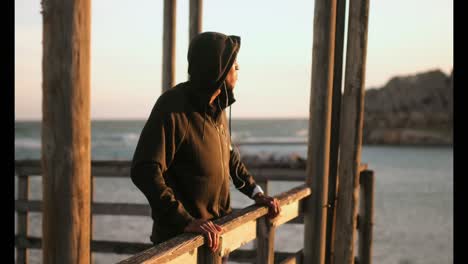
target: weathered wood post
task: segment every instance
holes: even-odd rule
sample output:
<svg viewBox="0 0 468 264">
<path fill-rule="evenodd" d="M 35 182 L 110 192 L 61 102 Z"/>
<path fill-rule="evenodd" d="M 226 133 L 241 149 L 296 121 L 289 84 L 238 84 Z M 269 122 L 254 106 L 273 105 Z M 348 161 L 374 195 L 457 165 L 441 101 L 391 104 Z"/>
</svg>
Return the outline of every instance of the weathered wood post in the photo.
<svg viewBox="0 0 468 264">
<path fill-rule="evenodd" d="M 196 35 L 200 33 L 202 29 L 202 24 L 203 4 L 203 0 L 190 0 L 190 4 L 189 21 L 190 25 L 189 26 L 189 41 L 193 39 Z"/>
<path fill-rule="evenodd" d="M 257 252 L 256 263 L 261 264 L 274 264 L 274 245 L 276 228 L 275 228 L 270 220 L 265 217 L 263 217 L 257 220 Z"/>
<path fill-rule="evenodd" d="M 206 244 L 199 248 L 198 247 L 197 263 L 202 264 L 222 264 L 222 258 L 220 255 L 219 249 L 221 248 L 221 244 L 216 252 L 212 252 L 210 248 L 209 248 L 207 244 Z M 222 238 L 220 238 L 220 243 L 222 243 Z"/>
<path fill-rule="evenodd" d="M 18 225 L 17 228 L 17 232 L 18 236 L 24 237 L 24 238 L 28 236 L 29 226 L 29 214 L 26 210 L 21 212 L 17 212 L 17 221 Z M 29 201 L 29 176 L 24 174 L 20 173 L 18 179 L 18 200 L 23 201 Z M 24 247 L 20 247 L 18 246 L 16 251 L 17 253 L 17 259 L 16 263 L 23 264 L 28 264 L 28 249 Z"/>
<path fill-rule="evenodd" d="M 345 18 L 346 0 L 337 0 L 336 15 L 336 29 L 334 59 L 333 90 L 332 101 L 331 133 L 330 144 L 329 178 L 328 199 L 330 206 L 327 213 L 326 244 L 325 259 L 325 263 L 328 264 L 332 263 L 334 247 L 333 241 L 335 222 L 336 196 L 338 184 L 337 180 L 339 145 L 340 119 L 342 88 L 343 51 L 344 41 Z"/>
<path fill-rule="evenodd" d="M 90 115 L 90 48 L 91 0 L 42 0 L 43 26 L 43 52 L 42 67 L 43 71 L 42 132 L 43 205 L 43 219 L 42 223 L 43 241 L 43 263 L 90 263 L 90 220 L 91 216 L 90 207 L 91 158 L 90 151 L 91 136 Z"/>
<path fill-rule="evenodd" d="M 367 46 L 367 33 L 369 0 L 350 0 L 349 13 L 347 51 L 346 56 L 345 87 L 343 98 L 341 121 L 340 146 L 339 185 L 336 213 L 335 252 L 334 263 L 339 264 L 350 263 L 354 263 L 354 243 L 356 236 L 356 229 L 358 204 L 359 200 L 359 181 L 362 137 L 363 117 L 364 113 L 365 75 L 366 50 Z"/>
<path fill-rule="evenodd" d="M 361 172 L 360 181 L 361 189 L 360 197 L 359 224 L 359 236 L 358 240 L 359 242 L 358 251 L 359 260 L 360 264 L 372 264 L 372 245 L 374 217 L 374 189 L 375 181 L 374 172 L 371 170 L 366 170 Z"/>
<path fill-rule="evenodd" d="M 313 42 L 311 87 L 310 102 L 309 133 L 308 140 L 307 173 L 306 183 L 312 190 L 312 195 L 305 200 L 305 206 L 304 223 L 305 227 L 304 234 L 304 263 L 311 263 L 320 264 L 324 263 L 326 231 L 326 223 L 328 199 L 328 183 L 329 161 L 331 114 L 331 104 L 333 81 L 336 11 L 336 0 L 316 0 L 314 11 L 314 27 Z"/>
<path fill-rule="evenodd" d="M 162 82 L 162 93 L 174 86 L 175 78 L 175 52 L 176 30 L 176 12 L 177 0 L 164 0 L 164 10 L 163 33 L 163 49 Z"/>
</svg>

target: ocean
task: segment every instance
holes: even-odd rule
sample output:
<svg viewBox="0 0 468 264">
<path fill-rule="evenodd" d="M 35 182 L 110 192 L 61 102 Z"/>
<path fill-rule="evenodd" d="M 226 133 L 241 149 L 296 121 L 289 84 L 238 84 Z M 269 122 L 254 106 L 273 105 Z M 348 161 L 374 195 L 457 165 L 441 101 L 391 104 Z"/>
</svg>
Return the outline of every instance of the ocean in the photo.
<svg viewBox="0 0 468 264">
<path fill-rule="evenodd" d="M 364 145 L 362 149 L 361 163 L 366 163 L 375 173 L 375 218 L 373 248 L 373 262 L 381 264 L 446 264 L 453 262 L 453 147 L 377 146 Z M 144 124 L 143 120 L 125 121 L 92 121 L 92 160 L 130 160 Z M 232 137 L 234 142 L 306 142 L 308 125 L 306 119 L 282 120 L 278 119 L 240 120 L 232 119 Z M 151 219 L 146 217 L 124 216 L 93 216 L 93 238 L 100 240 L 120 240 L 144 242 L 149 243 L 149 235 L 151 231 Z M 146 203 L 146 199 L 132 183 L 129 179 L 104 179 L 100 178 L 95 180 L 94 201 L 106 202 Z M 32 121 L 15 121 L 15 160 L 30 159 L 40 159 L 40 123 Z M 303 225 L 292 224 L 282 226 L 278 229 L 275 240 L 275 250 L 295 252 L 303 247 Z M 259 145 L 240 145 L 241 155 L 251 154 L 268 155 L 272 153 L 277 156 L 296 154 L 306 158 L 307 146 L 303 144 L 288 144 L 274 145 L 263 144 Z M 124 255 L 93 253 L 94 263 L 114 263 L 128 257 Z M 233 207 L 243 207 L 253 204 L 251 200 L 233 188 L 231 189 Z M 41 236 L 41 213 L 30 213 L 30 235 Z M 301 184 L 301 182 L 275 182 L 269 186 L 271 196 Z M 40 177 L 31 177 L 30 186 L 30 199 L 41 199 L 42 194 Z M 41 263 L 41 250 L 30 250 L 30 263 Z M 249 243 L 242 248 L 251 248 L 253 243 Z M 15 187 L 15 199 L 18 192 Z"/>
</svg>

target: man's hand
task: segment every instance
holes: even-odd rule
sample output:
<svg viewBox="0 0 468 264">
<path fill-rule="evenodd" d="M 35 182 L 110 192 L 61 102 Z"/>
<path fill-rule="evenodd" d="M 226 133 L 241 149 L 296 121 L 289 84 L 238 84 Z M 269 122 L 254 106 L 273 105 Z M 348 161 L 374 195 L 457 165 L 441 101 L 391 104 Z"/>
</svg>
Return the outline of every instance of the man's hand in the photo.
<svg viewBox="0 0 468 264">
<path fill-rule="evenodd" d="M 279 203 L 277 199 L 269 196 L 267 196 L 262 193 L 257 193 L 254 197 L 255 203 L 259 205 L 264 205 L 268 206 L 269 211 L 268 212 L 267 217 L 272 219 L 279 215 L 281 209 L 279 205 Z"/>
<path fill-rule="evenodd" d="M 218 249 L 220 232 L 222 231 L 222 227 L 213 223 L 212 221 L 200 219 L 197 219 L 191 222 L 185 227 L 184 232 L 190 232 L 199 233 L 203 234 L 208 242 L 208 245 L 214 253 L 217 249 Z"/>
</svg>

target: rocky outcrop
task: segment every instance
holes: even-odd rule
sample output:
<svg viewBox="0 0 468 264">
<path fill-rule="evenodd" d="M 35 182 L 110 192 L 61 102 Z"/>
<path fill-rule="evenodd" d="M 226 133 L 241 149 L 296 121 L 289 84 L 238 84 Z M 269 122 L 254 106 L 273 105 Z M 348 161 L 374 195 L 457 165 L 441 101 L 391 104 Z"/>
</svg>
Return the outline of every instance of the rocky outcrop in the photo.
<svg viewBox="0 0 468 264">
<path fill-rule="evenodd" d="M 435 70 L 415 75 L 402 77 L 396 77 L 390 80 L 384 87 L 366 90 L 365 101 L 365 114 L 363 132 L 363 144 L 440 144 L 445 145 L 453 143 L 453 70 L 449 77 L 439 70 Z"/>
</svg>

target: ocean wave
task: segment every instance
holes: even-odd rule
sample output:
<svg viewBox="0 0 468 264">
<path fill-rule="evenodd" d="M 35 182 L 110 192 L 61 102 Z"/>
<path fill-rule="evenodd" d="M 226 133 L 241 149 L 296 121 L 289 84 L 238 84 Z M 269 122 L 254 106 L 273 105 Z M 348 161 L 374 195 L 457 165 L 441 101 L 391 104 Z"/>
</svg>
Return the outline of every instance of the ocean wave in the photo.
<svg viewBox="0 0 468 264">
<path fill-rule="evenodd" d="M 295 133 L 297 135 L 295 136 L 307 137 L 308 135 L 308 129 L 302 129 L 300 130 Z"/>
<path fill-rule="evenodd" d="M 41 147 L 41 142 L 39 139 L 25 138 L 15 138 L 15 147 L 21 148 L 36 149 L 40 149 Z"/>
<path fill-rule="evenodd" d="M 94 145 L 105 146 L 127 145 L 134 145 L 136 144 L 138 140 L 140 135 L 137 133 L 114 133 L 116 134 L 111 134 L 105 135 L 101 134 L 94 137 L 92 142 Z"/>
<path fill-rule="evenodd" d="M 292 143 L 305 142 L 306 138 L 304 137 L 257 137 L 251 136 L 238 141 L 235 143 L 256 143 L 263 142 L 282 143 Z"/>
</svg>

